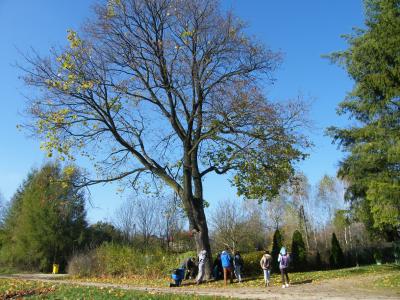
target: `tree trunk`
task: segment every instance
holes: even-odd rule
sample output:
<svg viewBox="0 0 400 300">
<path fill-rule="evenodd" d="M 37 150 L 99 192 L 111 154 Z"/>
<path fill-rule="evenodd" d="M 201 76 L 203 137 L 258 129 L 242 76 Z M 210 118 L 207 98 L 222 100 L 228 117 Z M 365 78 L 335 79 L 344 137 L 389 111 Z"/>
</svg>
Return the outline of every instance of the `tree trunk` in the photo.
<svg viewBox="0 0 400 300">
<path fill-rule="evenodd" d="M 315 249 L 318 250 L 318 243 L 316 235 L 316 228 L 314 228 L 313 233 L 314 241 L 315 245 Z"/>
<path fill-rule="evenodd" d="M 208 261 L 206 265 L 206 279 L 210 279 L 212 272 L 212 256 L 209 238 L 208 229 L 206 218 L 204 211 L 204 205 L 203 190 L 202 179 L 199 171 L 197 157 L 197 148 L 196 151 L 193 151 L 191 158 L 193 176 L 194 190 L 194 199 L 195 215 L 197 222 L 199 226 L 199 232 L 195 234 L 196 244 L 198 252 L 204 249 L 207 251 Z"/>
<path fill-rule="evenodd" d="M 183 191 L 181 197 L 189 222 L 190 230 L 195 240 L 197 253 L 198 253 L 202 250 L 207 250 L 208 262 L 206 265 L 206 279 L 211 278 L 211 266 L 212 262 L 211 249 L 209 241 L 208 228 L 204 211 L 203 196 L 203 189 L 200 175 L 197 166 L 197 160 L 192 161 L 193 154 L 191 158 L 187 153 L 189 151 L 185 151 L 183 167 Z M 192 185 L 194 183 L 195 193 L 194 195 Z M 193 163 L 195 163 L 195 167 L 193 167 Z M 193 170 L 195 174 L 193 175 Z"/>
<path fill-rule="evenodd" d="M 328 227 L 324 226 L 324 233 L 325 245 L 325 249 L 328 250 L 328 245 L 327 232 L 327 228 Z"/>
<path fill-rule="evenodd" d="M 352 246 L 352 238 L 351 229 L 351 225 L 349 225 L 348 228 L 349 237 L 350 249 L 354 248 Z"/>
<path fill-rule="evenodd" d="M 305 214 L 304 207 L 302 204 L 300 207 L 300 217 L 304 227 L 305 236 L 306 244 L 307 249 L 310 250 L 309 239 L 309 234 L 307 224 L 307 220 Z"/>
</svg>

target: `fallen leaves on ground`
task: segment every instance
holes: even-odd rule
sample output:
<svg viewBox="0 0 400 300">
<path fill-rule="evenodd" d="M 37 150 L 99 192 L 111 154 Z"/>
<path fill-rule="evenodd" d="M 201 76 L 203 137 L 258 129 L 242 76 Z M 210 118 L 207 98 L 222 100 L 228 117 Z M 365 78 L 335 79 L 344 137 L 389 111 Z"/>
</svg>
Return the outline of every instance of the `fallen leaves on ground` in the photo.
<svg viewBox="0 0 400 300">
<path fill-rule="evenodd" d="M 323 280 L 345 278 L 355 276 L 372 276 L 376 279 L 373 282 L 375 287 L 400 287 L 400 266 L 392 264 L 385 265 L 373 265 L 333 270 L 289 273 L 291 283 L 295 285 L 308 283 L 315 284 Z M 124 284 L 136 286 L 157 287 L 168 287 L 172 280 L 168 277 L 156 278 L 154 279 L 136 275 L 131 276 L 115 277 L 107 276 L 83 278 L 72 277 L 71 280 L 76 280 L 86 282 L 110 283 L 117 284 Z M 235 280 L 233 284 L 227 284 L 232 288 L 241 288 L 245 287 L 252 288 L 260 288 L 264 286 L 264 280 L 262 275 L 245 277 L 245 273 L 243 283 L 239 283 Z M 194 280 L 188 280 L 183 282 L 182 288 L 224 288 L 224 283 L 222 279 L 217 281 L 211 280 L 200 285 L 196 285 Z M 278 273 L 273 273 L 271 277 L 271 282 L 270 286 L 281 286 L 281 275 Z"/>
</svg>

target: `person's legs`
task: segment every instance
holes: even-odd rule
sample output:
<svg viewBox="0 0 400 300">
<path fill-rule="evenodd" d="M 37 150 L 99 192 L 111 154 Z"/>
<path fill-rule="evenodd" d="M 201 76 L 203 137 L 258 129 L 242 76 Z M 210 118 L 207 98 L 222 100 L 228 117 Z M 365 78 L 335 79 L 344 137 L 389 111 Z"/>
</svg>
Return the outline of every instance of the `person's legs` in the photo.
<svg viewBox="0 0 400 300">
<path fill-rule="evenodd" d="M 230 278 L 230 282 L 232 285 L 233 281 L 233 271 L 232 266 L 231 268 L 229 268 Z"/>
<path fill-rule="evenodd" d="M 282 288 L 286 287 L 285 286 L 285 278 L 284 277 L 285 269 L 280 269 L 281 273 L 282 284 Z"/>
<path fill-rule="evenodd" d="M 184 279 L 187 280 L 190 278 L 190 269 L 185 269 L 185 270 L 184 274 L 185 272 Z"/>
<path fill-rule="evenodd" d="M 201 283 L 203 280 L 203 278 L 205 274 L 205 264 L 200 264 L 199 267 L 197 278 L 197 284 Z"/>
<path fill-rule="evenodd" d="M 265 269 L 263 269 L 263 273 L 264 277 L 265 286 L 268 286 L 269 282 L 269 270 Z"/>
<path fill-rule="evenodd" d="M 227 284 L 227 278 L 228 274 L 226 273 L 228 273 L 228 269 L 227 268 L 223 268 L 223 272 L 224 282 L 225 287 Z"/>
<path fill-rule="evenodd" d="M 236 277 L 240 283 L 241 281 L 241 266 L 235 266 L 235 273 Z"/>
<path fill-rule="evenodd" d="M 217 280 L 218 274 L 218 270 L 216 265 L 213 269 L 213 273 L 212 271 L 214 279 Z"/>
<path fill-rule="evenodd" d="M 288 271 L 289 270 L 285 269 L 286 281 L 286 287 L 290 286 L 289 285 L 289 280 Z"/>
</svg>

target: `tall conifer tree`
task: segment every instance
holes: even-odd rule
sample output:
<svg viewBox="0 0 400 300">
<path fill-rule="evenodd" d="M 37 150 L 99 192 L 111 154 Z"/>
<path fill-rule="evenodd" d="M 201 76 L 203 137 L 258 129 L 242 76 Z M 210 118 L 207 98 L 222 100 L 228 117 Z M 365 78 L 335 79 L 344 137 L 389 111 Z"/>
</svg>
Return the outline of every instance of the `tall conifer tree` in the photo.
<svg viewBox="0 0 400 300">
<path fill-rule="evenodd" d="M 355 30 L 352 34 L 344 36 L 350 46 L 347 50 L 334 53 L 330 56 L 332 61 L 344 67 L 350 76 L 355 82 L 354 88 L 340 105 L 338 110 L 339 114 L 347 114 L 356 121 L 353 126 L 346 128 L 331 127 L 327 130 L 333 138 L 337 141 L 348 154 L 340 165 L 339 175 L 349 183 L 346 196 L 351 202 L 356 211 L 359 218 L 364 221 L 370 231 L 378 233 L 386 233 L 388 238 L 394 238 L 396 230 L 400 229 L 400 111 L 400 0 L 365 0 L 366 14 L 365 28 Z"/>
</svg>

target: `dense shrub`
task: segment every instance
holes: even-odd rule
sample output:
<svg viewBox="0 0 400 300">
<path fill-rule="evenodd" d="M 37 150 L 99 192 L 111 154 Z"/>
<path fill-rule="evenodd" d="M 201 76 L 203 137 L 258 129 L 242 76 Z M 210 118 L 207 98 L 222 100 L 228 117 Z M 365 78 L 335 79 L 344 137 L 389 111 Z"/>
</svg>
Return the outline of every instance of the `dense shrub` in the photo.
<svg viewBox="0 0 400 300">
<path fill-rule="evenodd" d="M 140 275 L 153 278 L 162 278 L 169 275 L 172 269 L 179 267 L 184 260 L 189 257 L 196 257 L 196 251 L 191 251 L 179 254 L 173 253 L 166 253 L 161 250 L 155 250 L 147 253 L 129 246 L 110 243 L 106 243 L 97 248 L 85 253 L 77 254 L 69 261 L 68 269 L 68 273 L 72 275 L 81 276 L 133 276 Z M 264 251 L 257 251 L 253 252 L 241 254 L 244 261 L 244 268 L 243 272 L 245 276 L 257 275 L 262 274 L 259 263 Z"/>
<path fill-rule="evenodd" d="M 264 253 L 264 251 L 253 251 L 255 252 L 243 253 L 242 256 L 244 262 L 243 273 L 245 276 L 254 275 L 258 275 L 262 272 L 260 266 L 260 261 Z"/>
<path fill-rule="evenodd" d="M 80 253 L 73 256 L 70 260 L 68 264 L 67 270 L 68 274 L 85 277 L 83 276 L 89 276 L 97 274 L 99 268 L 94 250 L 90 252 L 84 253 Z"/>
<path fill-rule="evenodd" d="M 190 257 L 195 257 L 197 260 L 197 255 L 196 251 L 186 251 L 188 252 L 181 253 L 176 255 L 177 259 L 180 265 L 185 260 Z M 216 255 L 215 255 L 211 258 L 214 259 L 215 259 Z"/>
<path fill-rule="evenodd" d="M 70 261 L 68 270 L 71 275 L 90 276 L 96 275 L 97 276 L 103 275 L 108 276 L 124 276 L 139 275 L 148 276 L 154 278 L 159 278 L 169 274 L 171 270 L 179 266 L 183 258 L 179 255 L 166 253 L 161 250 L 156 250 L 144 252 L 131 246 L 109 243 L 105 243 L 97 248 L 84 254 L 75 255 Z M 191 252 L 190 255 L 194 256 Z"/>
<path fill-rule="evenodd" d="M 301 234 L 300 231 L 296 230 L 293 234 L 291 250 L 292 266 L 296 271 L 300 271 L 304 270 L 307 266 L 307 251 Z"/>
</svg>

